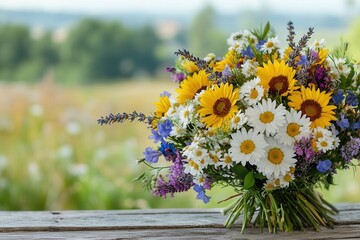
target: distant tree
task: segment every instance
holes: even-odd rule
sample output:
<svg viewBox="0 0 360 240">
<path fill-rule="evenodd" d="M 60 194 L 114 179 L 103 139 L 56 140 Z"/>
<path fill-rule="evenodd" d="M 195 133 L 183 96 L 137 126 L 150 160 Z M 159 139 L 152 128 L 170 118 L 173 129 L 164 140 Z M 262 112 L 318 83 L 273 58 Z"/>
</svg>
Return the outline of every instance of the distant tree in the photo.
<svg viewBox="0 0 360 240">
<path fill-rule="evenodd" d="M 227 34 L 222 31 L 216 27 L 216 13 L 214 9 L 209 5 L 208 5 L 196 15 L 190 26 L 188 34 L 188 44 L 189 50 L 199 57 L 205 57 L 208 53 L 212 52 L 218 55 L 223 55 L 227 49 L 225 41 Z"/>
<path fill-rule="evenodd" d="M 19 66 L 23 63 L 29 59 L 31 46 L 32 44 L 29 33 L 29 31 L 25 26 L 17 25 L 4 25 L 0 27 L 0 75 L 2 79 L 12 80 L 14 74 Z"/>
<path fill-rule="evenodd" d="M 73 28 L 70 33 L 61 50 L 62 72 L 78 72 L 72 75 L 85 81 L 117 80 L 121 77 L 129 77 L 140 71 L 145 71 L 152 74 L 159 64 L 155 56 L 155 49 L 159 41 L 152 28 L 148 27 L 138 30 L 132 30 L 125 27 L 117 22 L 108 22 L 92 19 L 85 19 Z"/>
</svg>

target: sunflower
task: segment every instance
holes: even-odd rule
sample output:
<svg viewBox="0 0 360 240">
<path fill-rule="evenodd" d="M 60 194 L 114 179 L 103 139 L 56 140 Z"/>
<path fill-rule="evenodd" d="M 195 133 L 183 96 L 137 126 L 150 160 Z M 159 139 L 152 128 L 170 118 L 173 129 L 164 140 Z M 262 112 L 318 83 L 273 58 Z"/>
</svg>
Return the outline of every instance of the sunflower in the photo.
<svg viewBox="0 0 360 240">
<path fill-rule="evenodd" d="M 201 92 L 201 90 L 206 89 L 211 83 L 208 78 L 205 72 L 205 71 L 202 70 L 197 73 L 195 73 L 191 76 L 189 76 L 184 80 L 181 83 L 179 87 L 176 91 L 179 95 L 177 99 L 179 104 L 183 104 L 187 101 L 193 99 L 197 93 Z"/>
<path fill-rule="evenodd" d="M 216 85 L 212 88 L 206 90 L 200 98 L 200 103 L 201 107 L 198 111 L 202 118 L 202 122 L 208 127 L 218 128 L 228 121 L 231 120 L 238 110 L 236 103 L 239 98 L 239 90 L 233 88 L 233 85 L 226 83 L 227 84 L 221 83 L 221 86 Z"/>
<path fill-rule="evenodd" d="M 275 94 L 277 93 L 283 96 L 286 96 L 294 90 L 299 89 L 295 85 L 297 81 L 294 77 L 296 71 L 290 67 L 283 60 L 279 62 L 274 60 L 274 64 L 270 61 L 262 67 L 258 67 L 258 75 L 260 78 L 260 85 L 262 85 L 264 89 L 269 90 L 269 92 Z"/>
<path fill-rule="evenodd" d="M 222 72 L 226 67 L 227 64 L 230 68 L 234 68 L 238 62 L 237 55 L 236 51 L 235 50 L 231 50 L 226 54 L 224 59 L 215 63 L 214 70 L 216 72 Z"/>
<path fill-rule="evenodd" d="M 196 72 L 199 70 L 196 64 L 193 62 L 186 59 L 183 59 L 181 63 L 181 67 L 187 72 L 191 74 L 191 73 Z"/>
<path fill-rule="evenodd" d="M 314 128 L 319 127 L 324 128 L 331 125 L 330 121 L 337 120 L 333 111 L 337 107 L 333 105 L 328 105 L 329 101 L 331 98 L 330 93 L 326 93 L 325 91 L 321 91 L 313 86 L 310 88 L 306 88 L 302 85 L 300 91 L 296 91 L 291 94 L 288 105 L 296 110 L 301 110 L 303 114 L 310 118 L 311 123 L 309 127 Z"/>
<path fill-rule="evenodd" d="M 165 114 L 169 109 L 171 106 L 171 104 L 168 95 L 164 95 L 166 94 L 159 96 L 159 101 L 154 103 L 154 104 L 156 108 L 155 112 L 155 116 L 158 118 L 165 116 Z"/>
</svg>

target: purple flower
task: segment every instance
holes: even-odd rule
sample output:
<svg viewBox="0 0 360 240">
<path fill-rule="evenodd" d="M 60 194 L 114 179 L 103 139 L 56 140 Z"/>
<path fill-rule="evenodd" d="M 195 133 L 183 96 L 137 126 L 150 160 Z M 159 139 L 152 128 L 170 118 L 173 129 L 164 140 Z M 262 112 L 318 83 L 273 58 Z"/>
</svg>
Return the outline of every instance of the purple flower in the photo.
<svg viewBox="0 0 360 240">
<path fill-rule="evenodd" d="M 157 151 L 152 149 L 151 147 L 147 147 L 145 150 L 145 152 L 143 153 L 145 156 L 145 160 L 150 163 L 154 163 L 158 162 L 159 157 L 161 156 L 161 153 Z"/>
<path fill-rule="evenodd" d="M 328 159 L 327 159 L 323 161 L 319 161 L 318 166 L 317 164 L 316 168 L 319 172 L 324 173 L 328 171 L 331 167 L 332 166 L 332 162 Z"/>
<path fill-rule="evenodd" d="M 163 70 L 166 72 L 171 73 L 175 73 L 176 69 L 173 67 L 167 67 Z"/>
<path fill-rule="evenodd" d="M 335 105 L 337 105 L 341 104 L 345 97 L 342 89 L 341 89 L 337 91 L 336 94 L 335 93 L 332 97 L 332 100 Z"/>
<path fill-rule="evenodd" d="M 177 82 L 179 83 L 186 78 L 186 75 L 183 73 L 174 73 L 171 75 L 173 82 Z"/>
<path fill-rule="evenodd" d="M 162 91 L 164 92 L 161 94 L 160 93 L 160 97 L 167 96 L 168 97 L 172 96 L 170 95 L 172 94 L 166 91 Z"/>
<path fill-rule="evenodd" d="M 154 139 L 154 143 L 156 143 L 160 141 L 162 141 L 160 142 L 164 141 L 162 136 L 158 133 L 159 132 L 153 129 L 150 131 L 152 131 L 152 135 L 148 138 L 150 139 Z"/>
<path fill-rule="evenodd" d="M 358 106 L 358 104 L 359 104 L 356 96 L 352 91 L 348 90 L 347 92 L 346 103 L 348 105 L 353 106 L 355 106 L 353 107 Z"/>
<path fill-rule="evenodd" d="M 341 114 L 340 118 L 342 118 L 336 122 L 339 127 L 343 130 L 344 130 L 350 127 L 349 120 L 343 115 L 345 114 Z"/>
<path fill-rule="evenodd" d="M 225 68 L 222 72 L 222 76 L 224 77 L 228 77 L 232 76 L 232 72 L 229 66 L 227 64 Z"/>
<path fill-rule="evenodd" d="M 346 162 L 350 162 L 353 158 L 359 158 L 360 156 L 360 151 L 359 153 L 360 145 L 360 138 L 352 137 L 351 137 L 349 141 L 344 145 L 341 147 L 340 152 L 341 150 L 341 155 Z"/>
<path fill-rule="evenodd" d="M 194 189 L 195 192 L 197 192 L 197 197 L 195 198 L 203 200 L 204 203 L 208 203 L 210 199 L 210 197 L 205 194 L 205 190 L 203 186 L 195 184 L 193 189 Z"/>
<path fill-rule="evenodd" d="M 193 178 L 191 174 L 185 173 L 184 172 L 183 164 L 182 160 L 182 156 L 177 152 L 172 165 L 171 164 L 169 173 L 170 172 L 168 176 L 169 180 L 165 181 L 163 177 L 161 176 L 157 179 L 155 189 L 154 187 L 153 194 L 156 196 L 166 197 L 168 193 L 169 194 L 173 197 L 174 193 L 188 191 L 193 185 Z"/>
<path fill-rule="evenodd" d="M 172 131 L 172 123 L 170 119 L 166 119 L 166 121 L 162 123 L 160 121 L 158 124 L 158 134 L 163 137 L 165 138 L 169 136 L 171 131 Z"/>
</svg>

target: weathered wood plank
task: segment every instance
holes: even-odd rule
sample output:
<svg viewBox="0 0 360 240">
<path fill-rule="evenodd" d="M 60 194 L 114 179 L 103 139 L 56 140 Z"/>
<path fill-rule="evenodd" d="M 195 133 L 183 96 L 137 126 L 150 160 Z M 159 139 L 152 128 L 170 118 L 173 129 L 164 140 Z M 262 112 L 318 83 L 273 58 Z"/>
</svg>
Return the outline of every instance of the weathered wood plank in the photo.
<svg viewBox="0 0 360 240">
<path fill-rule="evenodd" d="M 267 233 L 261 234 L 257 228 L 248 228 L 246 234 L 240 235 L 240 229 L 241 221 L 238 222 L 233 229 L 227 229 L 222 226 L 227 216 L 222 215 L 219 209 L 147 209 L 143 210 L 88 211 L 76 211 L 34 212 L 30 211 L 20 212 L 0 212 L 0 239 L 37 239 L 42 238 L 49 239 L 135 239 L 153 239 L 166 238 L 185 239 L 189 238 L 204 239 L 273 239 L 275 236 Z M 324 228 L 321 232 L 317 233 L 311 230 L 307 230 L 303 232 L 285 233 L 279 233 L 275 239 L 360 239 L 360 203 L 358 204 L 338 204 L 337 207 L 341 212 L 335 216 L 337 227 L 333 230 Z"/>
</svg>

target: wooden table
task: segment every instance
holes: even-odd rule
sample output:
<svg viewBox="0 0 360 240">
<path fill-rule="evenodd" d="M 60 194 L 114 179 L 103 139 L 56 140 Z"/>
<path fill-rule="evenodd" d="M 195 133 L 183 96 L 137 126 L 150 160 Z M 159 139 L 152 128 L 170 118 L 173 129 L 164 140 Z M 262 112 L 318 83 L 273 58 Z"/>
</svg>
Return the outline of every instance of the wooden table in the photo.
<svg viewBox="0 0 360 240">
<path fill-rule="evenodd" d="M 240 235 L 240 222 L 230 230 L 223 227 L 223 223 L 226 217 L 222 215 L 220 209 L 159 209 L 137 210 L 93 211 L 45 211 L 33 212 L 29 211 L 15 212 L 6 211 L 0 212 L 0 239 L 114 239 L 256 239 L 334 239 L 360 239 L 360 203 L 355 204 L 340 204 L 336 205 L 341 212 L 335 216 L 336 221 L 336 225 L 335 229 L 331 229 L 323 228 L 321 232 L 317 232 L 310 230 L 298 231 L 291 233 L 279 233 L 276 235 L 269 234 L 265 229 L 264 233 L 260 233 L 258 228 L 248 228 L 245 234 Z"/>
</svg>

